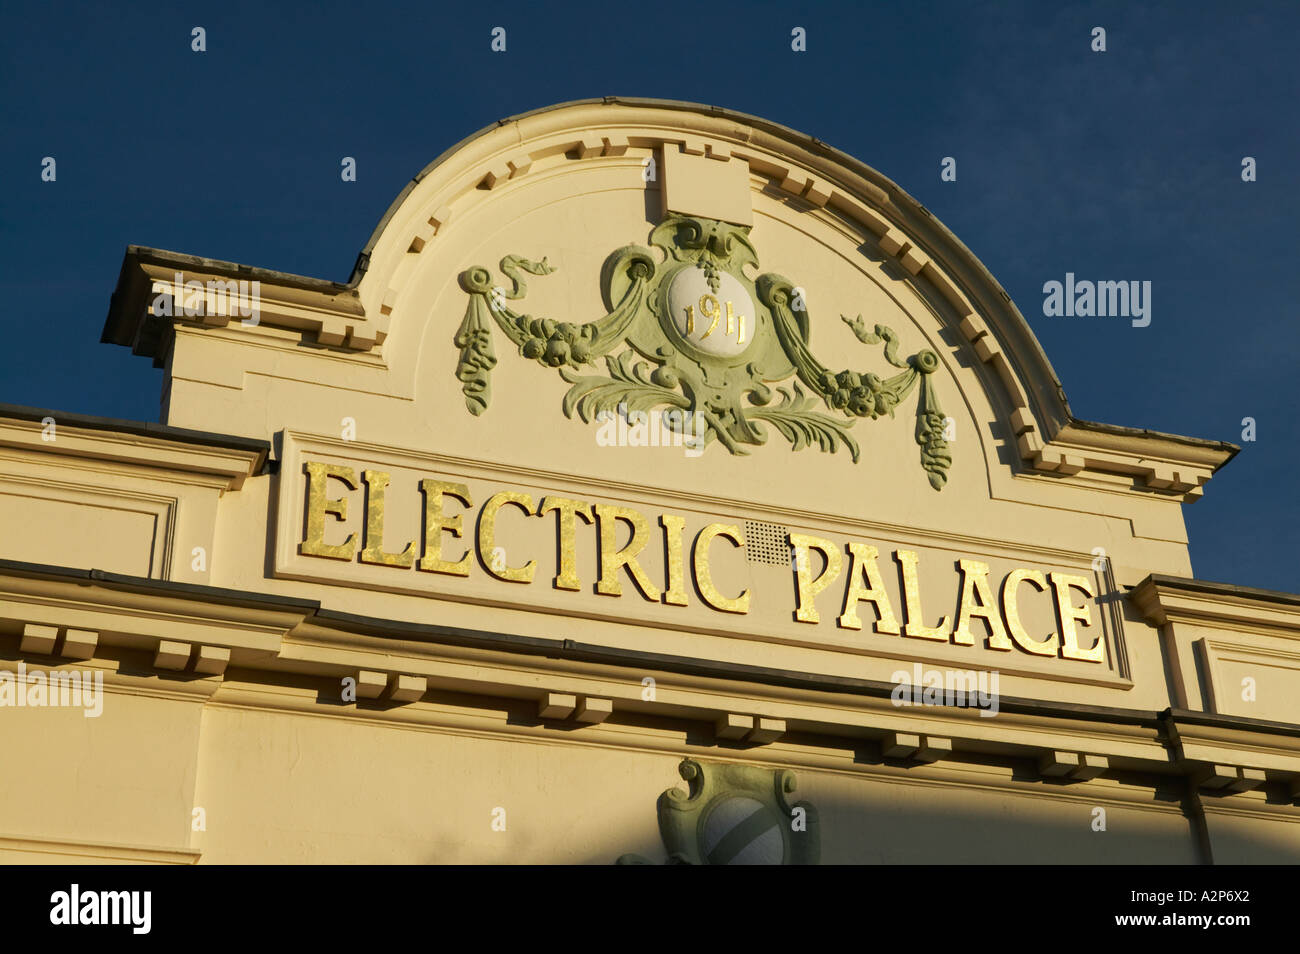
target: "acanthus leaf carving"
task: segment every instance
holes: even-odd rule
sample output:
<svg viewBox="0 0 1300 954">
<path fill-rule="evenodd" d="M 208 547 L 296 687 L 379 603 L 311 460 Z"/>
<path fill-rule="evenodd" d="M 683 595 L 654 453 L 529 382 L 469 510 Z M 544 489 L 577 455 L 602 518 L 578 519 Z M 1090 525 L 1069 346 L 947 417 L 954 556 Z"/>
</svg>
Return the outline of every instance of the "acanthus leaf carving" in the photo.
<svg viewBox="0 0 1300 954">
<path fill-rule="evenodd" d="M 937 354 L 928 348 L 901 359 L 897 333 L 882 324 L 869 331 L 861 318 L 841 317 L 863 344 L 883 344 L 884 361 L 900 371 L 888 377 L 849 369 L 833 372 L 814 356 L 809 345 L 811 319 L 788 279 L 770 272 L 751 280 L 743 269 L 759 263 L 747 226 L 673 214 L 653 229 L 649 242 L 664 253 L 661 264 L 650 249 L 632 245 L 613 252 L 602 269 L 601 283 L 609 314 L 581 324 L 522 314 L 510 305 L 526 295 L 526 274 L 544 276 L 556 271 L 547 263 L 509 254 L 499 263 L 510 287 L 493 284 L 490 270 L 480 265 L 464 270 L 459 279 L 470 300 L 454 341 L 461 352 L 457 372 L 469 411 L 479 416 L 490 402 L 490 373 L 496 364 L 491 327 L 494 322 L 525 358 L 556 369 L 571 386 L 562 403 L 564 413 L 588 422 L 610 413 L 669 411 L 663 421 L 671 429 L 698 433 L 705 444 L 716 440 L 735 455 L 767 441 L 766 424 L 782 435 L 796 451 L 812 445 L 832 454 L 844 446 L 857 463 L 861 449 L 848 431 L 859 419 L 891 416 L 920 382 L 915 435 L 922 465 L 934 490 L 942 490 L 953 458 L 944 434 L 946 422 L 931 377 L 940 365 Z M 781 402 L 773 406 L 771 386 L 795 377 L 792 389 L 777 387 Z M 608 375 L 582 373 L 603 357 Z"/>
</svg>

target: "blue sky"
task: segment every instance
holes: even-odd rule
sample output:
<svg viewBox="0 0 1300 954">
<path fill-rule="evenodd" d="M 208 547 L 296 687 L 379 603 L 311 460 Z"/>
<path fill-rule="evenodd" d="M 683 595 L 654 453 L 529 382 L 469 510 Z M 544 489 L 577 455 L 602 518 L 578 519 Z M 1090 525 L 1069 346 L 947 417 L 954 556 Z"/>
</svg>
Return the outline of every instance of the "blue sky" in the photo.
<svg viewBox="0 0 1300 954">
<path fill-rule="evenodd" d="M 1257 435 L 1186 512 L 1197 577 L 1298 592 L 1300 431 L 1293 406 L 1300 355 L 1300 272 L 1296 224 L 1300 217 L 1300 3 L 802 3 L 348 4 L 323 2 L 294 9 L 271 3 L 186 4 L 120 11 L 96 4 L 10 4 L 0 45 L 0 237 L 6 347 L 0 357 L 0 401 L 142 420 L 157 420 L 161 371 L 98 338 L 126 245 L 135 243 L 343 281 L 379 217 L 410 177 L 450 145 L 500 117 L 563 101 L 610 94 L 684 99 L 754 113 L 816 136 L 875 167 L 920 200 L 980 257 L 1016 301 L 1043 343 L 1078 417 L 1242 443 L 1242 418 L 1255 418 Z M 1152 281 L 1152 323 L 1043 317 L 1043 284 L 1068 272 L 1081 278 Z M 339 159 L 357 157 L 358 182 L 340 182 Z M 943 156 L 957 158 L 957 182 L 939 180 Z M 488 49 L 495 25 L 508 31 L 504 55 Z M 44 156 L 57 158 L 57 182 L 39 180 Z M 807 52 L 789 50 L 793 26 L 807 30 Z M 1257 159 L 1258 181 L 1240 180 L 1245 155 Z M 207 52 L 190 50 L 192 27 L 207 31 Z M 1089 49 L 1096 25 L 1107 29 L 1105 54 Z"/>
</svg>

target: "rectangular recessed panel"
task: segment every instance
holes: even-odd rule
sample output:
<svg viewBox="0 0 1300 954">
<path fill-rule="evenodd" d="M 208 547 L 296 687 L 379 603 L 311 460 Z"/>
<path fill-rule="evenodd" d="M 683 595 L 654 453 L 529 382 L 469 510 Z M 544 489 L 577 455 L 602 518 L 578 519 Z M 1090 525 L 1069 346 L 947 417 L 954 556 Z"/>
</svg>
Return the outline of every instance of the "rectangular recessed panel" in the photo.
<svg viewBox="0 0 1300 954">
<path fill-rule="evenodd" d="M 91 568 L 144 577 L 157 576 L 158 516 L 136 502 L 82 494 L 80 499 L 59 499 L 62 495 L 57 488 L 39 488 L 5 482 L 0 485 L 0 558 L 80 568 Z M 49 500 L 36 495 L 47 494 Z"/>
</svg>

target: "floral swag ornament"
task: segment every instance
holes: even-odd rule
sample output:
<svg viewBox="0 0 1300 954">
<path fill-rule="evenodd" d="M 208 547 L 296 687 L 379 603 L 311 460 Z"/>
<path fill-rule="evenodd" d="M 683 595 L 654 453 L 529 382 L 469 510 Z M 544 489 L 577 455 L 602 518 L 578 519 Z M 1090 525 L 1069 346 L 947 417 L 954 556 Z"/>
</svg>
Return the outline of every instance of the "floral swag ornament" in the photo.
<svg viewBox="0 0 1300 954">
<path fill-rule="evenodd" d="M 846 447 L 856 463 L 861 450 L 849 431 L 859 419 L 891 416 L 920 381 L 915 435 L 921 463 L 934 490 L 943 489 L 951 462 L 944 421 L 931 377 L 940 365 L 937 354 L 928 348 L 900 359 L 898 335 L 890 328 L 840 316 L 863 344 L 883 344 L 883 360 L 900 371 L 886 378 L 870 372 L 828 370 L 810 352 L 810 318 L 801 296 L 789 280 L 770 272 L 749 280 L 743 267 L 759 265 L 748 228 L 706 218 L 670 216 L 653 230 L 649 243 L 665 253 L 661 264 L 650 249 L 631 245 L 615 251 L 602 267 L 601 286 L 608 314 L 582 325 L 519 313 L 510 304 L 522 300 L 527 290 L 525 275 L 544 276 L 556 271 L 544 258 L 537 262 L 509 254 L 499 263 L 510 287 L 499 286 L 486 266 L 469 267 L 458 277 L 470 300 L 454 341 L 460 352 L 457 373 L 469 412 L 479 416 L 490 401 L 490 374 L 497 362 L 491 326 L 498 326 L 523 357 L 556 369 L 571 386 L 563 400 L 564 414 L 589 422 L 598 414 L 679 410 L 663 417 L 666 428 L 702 434 L 706 444 L 716 440 L 735 455 L 767 441 L 769 424 L 797 450 L 815 445 L 827 453 Z M 602 358 L 607 374 L 587 374 Z"/>
</svg>

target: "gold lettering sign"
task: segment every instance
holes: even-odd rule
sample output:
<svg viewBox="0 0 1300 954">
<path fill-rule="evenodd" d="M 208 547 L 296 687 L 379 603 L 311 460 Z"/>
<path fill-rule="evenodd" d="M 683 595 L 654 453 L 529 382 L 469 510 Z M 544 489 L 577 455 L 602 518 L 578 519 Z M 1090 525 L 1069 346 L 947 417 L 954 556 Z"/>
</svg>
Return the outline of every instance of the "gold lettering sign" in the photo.
<svg viewBox="0 0 1300 954">
<path fill-rule="evenodd" d="M 366 503 L 365 546 L 360 555 L 360 562 L 404 568 L 412 567 L 414 561 L 415 543 L 410 541 L 401 553 L 396 554 L 383 552 L 386 490 L 391 479 L 388 473 L 366 469 L 361 474 L 367 489 Z"/>
<path fill-rule="evenodd" d="M 894 555 L 901 567 L 904 584 L 905 623 L 903 629 L 903 635 L 907 637 L 947 641 L 950 635 L 950 618 L 944 615 L 937 627 L 927 627 L 923 625 L 923 614 L 917 570 L 918 556 L 914 551 L 899 549 Z"/>
<path fill-rule="evenodd" d="M 348 498 L 327 499 L 327 479 L 332 477 L 342 482 L 350 489 L 356 490 L 356 475 L 352 468 L 309 461 L 304 468 L 308 476 L 307 495 L 306 533 L 298 551 L 304 555 L 351 561 L 355 552 L 356 544 L 356 533 L 349 534 L 343 543 L 331 545 L 324 542 L 326 515 L 331 516 L 340 521 L 347 520 Z"/>
<path fill-rule="evenodd" d="M 547 495 L 536 506 L 530 494 L 514 491 L 494 492 L 473 515 L 474 499 L 465 483 L 429 478 L 418 480 L 423 527 L 423 542 L 409 541 L 398 551 L 384 549 L 392 476 L 385 470 L 362 468 L 360 482 L 353 467 L 314 461 L 305 463 L 305 527 L 298 551 L 303 556 L 469 578 L 475 556 L 483 572 L 495 580 L 525 585 L 535 582 L 538 560 L 512 564 L 499 537 L 502 510 L 515 510 L 505 527 L 555 514 L 556 573 L 551 583 L 558 590 L 580 593 L 578 523 L 595 526 L 588 552 L 596 568 L 596 580 L 586 583 L 592 593 L 613 598 L 625 597 L 622 575 L 626 574 L 644 600 L 682 608 L 690 605 L 685 544 L 688 522 L 684 516 L 663 513 L 648 515 L 630 507 Z M 834 625 L 869 639 L 907 638 L 1103 665 L 1107 657 L 1106 640 L 1099 628 L 1088 646 L 1080 646 L 1080 628 L 1093 628 L 1094 584 L 1084 575 L 1022 567 L 1011 569 L 996 588 L 986 561 L 959 558 L 956 623 L 946 614 L 933 626 L 926 625 L 922 601 L 919 555 L 903 547 L 892 552 L 898 569 L 894 584 L 887 584 L 878 547 L 857 540 L 844 543 L 804 533 L 789 532 L 792 588 L 783 595 L 770 585 L 728 596 L 715 582 L 713 559 L 744 561 L 746 539 L 739 525 L 717 522 L 705 525 L 695 534 L 688 570 L 701 603 L 711 611 L 746 615 L 762 599 L 769 613 L 783 599 L 798 624 L 822 625 L 817 599 L 839 581 L 843 598 Z M 1026 582 L 1038 593 L 1039 614 L 1053 603 L 1058 631 L 1031 637 L 1022 619 L 1020 599 Z M 662 590 L 651 565 L 642 561 L 657 532 L 662 535 Z M 362 491 L 360 531 L 346 532 L 349 513 L 349 492 Z M 873 609 L 874 620 L 869 627 L 859 613 L 865 603 Z M 476 516 L 476 532 L 466 537 L 465 517 Z M 460 554 L 447 553 L 453 539 L 463 541 Z M 901 595 L 902 625 L 891 593 Z M 712 546 L 720 536 L 731 543 L 730 549 Z M 983 646 L 972 625 L 982 620 Z M 844 574 L 844 553 L 849 554 L 848 574 Z"/>
<path fill-rule="evenodd" d="M 847 629 L 861 630 L 862 624 L 857 612 L 858 605 L 864 601 L 874 604 L 878 618 L 875 627 L 877 633 L 900 635 L 900 629 L 878 568 L 878 552 L 876 547 L 852 542 L 847 545 L 852 559 L 849 584 L 846 590 L 843 611 L 838 621 L 840 626 Z M 863 586 L 863 577 L 867 582 Z"/>
<path fill-rule="evenodd" d="M 488 572 L 497 578 L 505 581 L 525 583 L 532 582 L 536 567 L 536 562 L 531 560 L 521 568 L 511 568 L 502 560 L 498 561 L 496 539 L 496 520 L 501 507 L 508 505 L 515 505 L 527 515 L 533 515 L 532 497 L 526 494 L 509 492 L 501 492 L 492 496 L 485 504 L 480 514 L 477 538 L 478 552 Z"/>
<path fill-rule="evenodd" d="M 693 567 L 697 586 L 702 597 L 709 606 L 724 612 L 743 614 L 749 611 L 750 595 L 748 590 L 743 591 L 738 597 L 728 598 L 722 595 L 714 585 L 709 562 L 709 547 L 716 536 L 728 539 L 739 548 L 743 549 L 745 545 L 744 535 L 738 526 L 713 523 L 704 528 L 697 537 L 693 551 Z"/>
<path fill-rule="evenodd" d="M 595 507 L 600 543 L 600 574 L 596 590 L 601 595 L 620 596 L 622 592 L 619 569 L 624 567 L 646 600 L 659 601 L 659 590 L 650 580 L 636 558 L 649 542 L 649 526 L 643 514 L 629 508 L 602 504 Z M 631 536 L 625 548 L 617 549 L 617 524 L 620 520 L 631 526 Z"/>
<path fill-rule="evenodd" d="M 1020 618 L 1018 604 L 1018 587 L 1023 582 L 1029 582 L 1040 592 L 1046 590 L 1048 585 L 1042 572 L 1034 569 L 1019 568 L 1010 572 L 1005 579 L 1002 590 L 1002 601 L 1004 614 L 1011 637 L 1020 648 L 1029 653 L 1046 656 L 1056 656 L 1059 645 L 1059 637 L 1053 632 L 1047 639 L 1041 641 L 1031 638 L 1025 630 Z"/>
<path fill-rule="evenodd" d="M 468 550 L 456 561 L 448 561 L 442 558 L 443 530 L 458 538 L 463 534 L 463 517 L 459 514 L 448 516 L 444 513 L 444 496 L 458 500 L 467 507 L 473 506 L 468 487 L 462 483 L 451 483 L 425 479 L 420 481 L 420 488 L 424 495 L 424 526 L 425 530 L 424 551 L 418 563 L 418 570 L 468 577 L 470 565 L 470 555 Z"/>
<path fill-rule="evenodd" d="M 1076 621 L 1086 627 L 1091 625 L 1091 614 L 1089 605 L 1085 603 L 1081 606 L 1073 605 L 1070 591 L 1071 587 L 1079 589 L 1091 600 L 1094 596 L 1090 584 L 1084 577 L 1052 571 L 1048 576 L 1056 593 L 1056 604 L 1061 630 L 1061 653 L 1064 658 L 1092 662 L 1103 662 L 1105 658 L 1105 642 L 1099 633 L 1093 646 L 1086 650 L 1079 647 Z"/>
<path fill-rule="evenodd" d="M 689 605 L 685 589 L 682 544 L 682 536 L 686 522 L 681 516 L 661 515 L 659 519 L 664 531 L 665 544 L 667 585 L 663 594 L 663 601 L 669 605 L 684 606 Z"/>
<path fill-rule="evenodd" d="M 591 524 L 593 519 L 591 506 L 584 502 L 557 496 L 548 496 L 543 499 L 539 511 L 539 516 L 555 512 L 557 517 L 559 540 L 559 568 L 553 584 L 556 589 L 579 591 L 581 586 L 576 567 L 576 518 L 581 517 L 585 523 Z"/>
<path fill-rule="evenodd" d="M 817 623 L 821 620 L 815 604 L 816 596 L 826 589 L 839 575 L 842 565 L 842 558 L 836 545 L 831 541 L 808 535 L 790 533 L 789 539 L 794 551 L 794 560 L 797 585 L 797 602 L 795 617 L 798 622 Z M 825 566 L 821 574 L 812 578 L 809 555 L 811 550 L 817 550 L 825 559 Z"/>
<path fill-rule="evenodd" d="M 988 627 L 987 648 L 995 650 L 1010 652 L 1013 648 L 1004 629 L 996 598 L 992 594 L 988 580 L 989 564 L 974 560 L 960 559 L 959 564 L 962 576 L 962 587 L 959 599 L 959 618 L 951 638 L 955 644 L 969 646 L 974 644 L 974 637 L 970 629 L 971 620 L 976 617 L 984 619 Z"/>
</svg>

